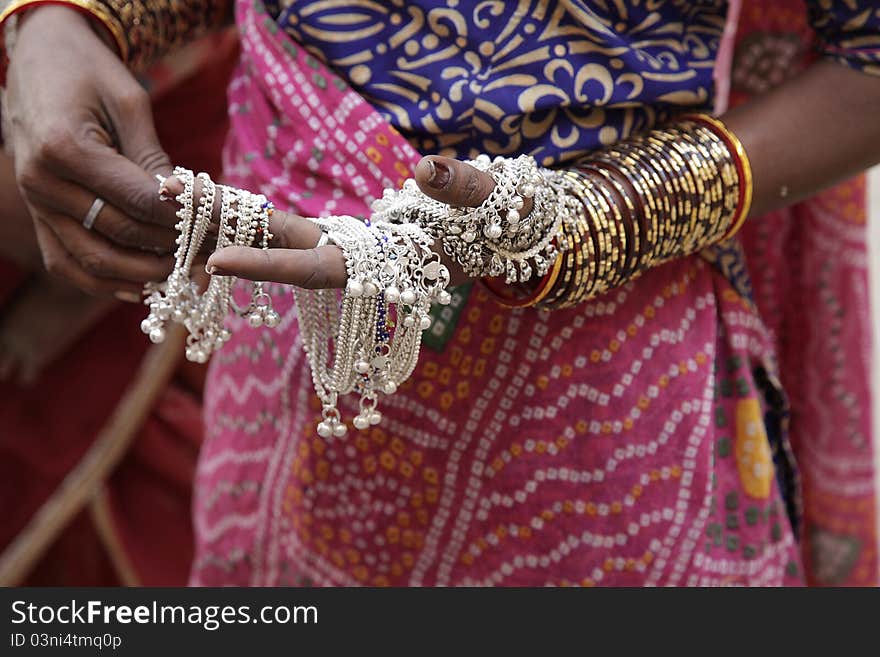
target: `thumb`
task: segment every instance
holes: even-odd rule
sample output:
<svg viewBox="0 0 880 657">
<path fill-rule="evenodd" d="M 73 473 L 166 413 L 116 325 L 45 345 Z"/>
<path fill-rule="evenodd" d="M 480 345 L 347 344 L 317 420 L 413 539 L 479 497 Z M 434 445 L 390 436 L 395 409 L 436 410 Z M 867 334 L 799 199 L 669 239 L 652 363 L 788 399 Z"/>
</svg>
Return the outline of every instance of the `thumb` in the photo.
<svg viewBox="0 0 880 657">
<path fill-rule="evenodd" d="M 415 170 L 415 180 L 424 194 L 440 202 L 459 207 L 477 207 L 487 198 L 495 186 L 495 181 L 490 174 L 483 172 L 464 162 L 441 156 L 427 156 L 419 162 Z"/>
</svg>

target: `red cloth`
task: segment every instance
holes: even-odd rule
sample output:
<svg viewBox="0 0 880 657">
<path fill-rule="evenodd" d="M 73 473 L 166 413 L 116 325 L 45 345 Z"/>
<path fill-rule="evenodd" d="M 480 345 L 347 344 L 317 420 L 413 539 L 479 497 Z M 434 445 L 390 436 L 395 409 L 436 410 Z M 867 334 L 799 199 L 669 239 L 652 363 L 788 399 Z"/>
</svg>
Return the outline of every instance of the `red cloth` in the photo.
<svg viewBox="0 0 880 657">
<path fill-rule="evenodd" d="M 116 406 L 149 345 L 138 328 L 145 311 L 141 306 L 120 305 L 47 369 L 33 386 L 27 389 L 0 382 L 0 508 L 4 508 L 4 519 L 0 526 L 0 547 L 4 547 L 16 536 L 86 452 Z M 125 458 L 106 483 L 110 529 L 139 582 L 146 585 L 185 585 L 193 550 L 189 505 L 194 466 L 201 439 L 201 369 L 182 363 L 174 381 L 160 397 Z M 227 40 L 215 41 L 210 65 L 155 100 L 154 110 L 159 136 L 174 161 L 217 175 L 221 168 L 220 155 L 227 128 L 225 88 L 237 51 Z M 122 583 L 87 508 L 74 519 L 27 579 L 32 585 L 112 585 Z M 0 261 L 0 312 L 26 277 Z"/>
</svg>

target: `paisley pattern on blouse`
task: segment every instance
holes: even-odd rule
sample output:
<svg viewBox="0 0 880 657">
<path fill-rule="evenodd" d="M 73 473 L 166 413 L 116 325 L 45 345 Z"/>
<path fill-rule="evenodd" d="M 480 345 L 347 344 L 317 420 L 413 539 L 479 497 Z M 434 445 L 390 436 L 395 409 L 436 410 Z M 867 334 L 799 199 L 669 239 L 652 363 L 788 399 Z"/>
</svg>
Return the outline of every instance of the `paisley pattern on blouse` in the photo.
<svg viewBox="0 0 880 657">
<path fill-rule="evenodd" d="M 545 165 L 574 160 L 589 151 L 649 128 L 679 109 L 710 108 L 713 95 L 713 71 L 728 8 L 727 0 L 393 0 L 268 0 L 266 8 L 288 34 L 340 74 L 422 153 L 436 153 L 463 158 L 482 152 L 494 154 L 532 154 Z M 880 73 L 880 8 L 854 0 L 813 0 L 806 2 L 823 53 L 866 71 Z"/>
<path fill-rule="evenodd" d="M 292 37 L 338 71 L 421 151 L 462 157 L 484 152 L 500 154 L 529 153 L 547 165 L 572 158 L 654 124 L 674 107 L 706 107 L 712 95 L 712 68 L 723 27 L 726 2 L 722 0 L 648 0 L 643 2 L 556 0 L 473 0 L 376 2 L 372 0 L 296 0 L 266 5 Z"/>
</svg>

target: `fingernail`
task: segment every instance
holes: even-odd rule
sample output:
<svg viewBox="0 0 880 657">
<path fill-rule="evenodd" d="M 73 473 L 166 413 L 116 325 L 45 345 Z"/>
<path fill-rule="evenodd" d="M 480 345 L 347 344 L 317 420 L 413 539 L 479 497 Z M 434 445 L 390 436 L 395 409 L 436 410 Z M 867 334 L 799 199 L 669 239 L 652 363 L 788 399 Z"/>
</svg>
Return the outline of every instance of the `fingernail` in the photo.
<svg viewBox="0 0 880 657">
<path fill-rule="evenodd" d="M 118 291 L 113 295 L 120 300 L 129 303 L 138 303 L 141 301 L 141 297 L 133 292 L 125 291 Z"/>
<path fill-rule="evenodd" d="M 217 271 L 216 267 L 210 264 L 206 264 L 205 269 L 206 273 L 210 275 L 212 275 Z"/>
<path fill-rule="evenodd" d="M 451 172 L 449 168 L 441 162 L 432 160 L 427 160 L 429 171 L 429 176 L 427 180 L 427 184 L 436 189 L 444 189 L 451 179 Z"/>
</svg>

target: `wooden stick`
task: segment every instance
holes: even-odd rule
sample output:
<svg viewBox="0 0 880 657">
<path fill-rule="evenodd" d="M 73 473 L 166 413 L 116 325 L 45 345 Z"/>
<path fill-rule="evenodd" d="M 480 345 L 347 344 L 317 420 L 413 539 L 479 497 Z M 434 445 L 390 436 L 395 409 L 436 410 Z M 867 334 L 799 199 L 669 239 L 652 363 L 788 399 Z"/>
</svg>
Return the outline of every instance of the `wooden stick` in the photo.
<svg viewBox="0 0 880 657">
<path fill-rule="evenodd" d="M 75 515 L 87 505 L 127 452 L 156 401 L 163 392 L 174 373 L 184 349 L 184 328 L 178 325 L 169 328 L 166 340 L 161 344 L 153 346 L 147 351 L 133 380 L 105 425 L 90 448 L 24 528 L 0 555 L 0 586 L 15 586 L 23 581 Z"/>
</svg>

